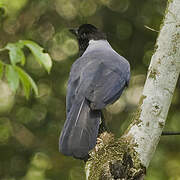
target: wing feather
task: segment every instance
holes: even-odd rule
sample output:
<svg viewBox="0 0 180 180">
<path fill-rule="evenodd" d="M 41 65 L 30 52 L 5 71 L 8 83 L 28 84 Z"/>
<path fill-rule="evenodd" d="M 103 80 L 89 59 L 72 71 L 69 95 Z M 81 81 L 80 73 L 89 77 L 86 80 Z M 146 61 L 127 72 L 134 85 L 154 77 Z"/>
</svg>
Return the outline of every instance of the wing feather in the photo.
<svg viewBox="0 0 180 180">
<path fill-rule="evenodd" d="M 89 82 L 89 87 L 86 89 L 85 96 L 91 103 L 91 108 L 96 109 L 103 109 L 107 104 L 111 104 L 115 102 L 121 95 L 123 91 L 127 84 L 127 82 L 124 76 L 120 76 L 121 73 L 122 75 L 122 72 L 119 74 L 115 71 L 108 67 L 103 63 L 100 63 L 96 71 L 96 72 L 93 73 L 93 77 L 90 83 Z"/>
<path fill-rule="evenodd" d="M 93 148 L 94 148 L 98 134 L 99 124 L 100 124 L 101 112 L 99 111 L 91 110 L 89 106 L 89 102 L 85 98 L 76 100 L 72 106 L 71 110 L 68 114 L 68 116 L 64 125 L 64 127 L 61 133 L 59 145 L 60 150 L 64 155 L 73 156 L 77 158 L 85 158 L 88 154 L 89 151 Z"/>
</svg>

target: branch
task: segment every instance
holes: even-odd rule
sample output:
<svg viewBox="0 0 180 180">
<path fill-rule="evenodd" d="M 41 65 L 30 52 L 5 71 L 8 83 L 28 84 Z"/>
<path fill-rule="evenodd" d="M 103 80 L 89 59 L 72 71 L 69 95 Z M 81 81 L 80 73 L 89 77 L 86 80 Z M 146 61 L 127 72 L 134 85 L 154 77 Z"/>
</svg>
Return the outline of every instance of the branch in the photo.
<svg viewBox="0 0 180 180">
<path fill-rule="evenodd" d="M 155 151 L 164 127 L 166 119 L 180 71 L 180 0 L 170 0 L 167 8 L 165 18 L 157 40 L 155 53 L 152 57 L 143 91 L 136 114 L 132 122 L 124 134 L 120 139 L 116 140 L 112 135 L 107 133 L 101 134 L 101 143 L 97 144 L 96 148 L 91 154 L 91 159 L 86 164 L 86 172 L 87 180 L 95 180 L 104 179 L 108 180 L 119 179 L 143 179 L 150 161 Z"/>
<path fill-rule="evenodd" d="M 156 47 L 157 47 L 156 51 L 152 57 L 148 72 L 147 78 L 145 84 L 139 108 L 138 113 L 135 120 L 129 129 L 123 137 L 133 137 L 130 143 L 136 143 L 138 147 L 135 147 L 136 152 L 138 152 L 141 163 L 147 168 L 153 155 L 160 138 L 165 122 L 171 102 L 175 87 L 179 76 L 180 70 L 180 6 L 180 0 L 175 0 L 170 2 L 168 7 L 163 26 L 158 37 Z"/>
</svg>

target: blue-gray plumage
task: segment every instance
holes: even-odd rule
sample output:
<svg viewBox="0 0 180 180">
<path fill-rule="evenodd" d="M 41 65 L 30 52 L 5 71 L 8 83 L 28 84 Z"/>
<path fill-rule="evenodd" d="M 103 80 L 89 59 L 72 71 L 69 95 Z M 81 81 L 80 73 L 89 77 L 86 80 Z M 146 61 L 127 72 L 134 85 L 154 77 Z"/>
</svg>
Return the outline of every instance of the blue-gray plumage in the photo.
<svg viewBox="0 0 180 180">
<path fill-rule="evenodd" d="M 67 116 L 65 124 L 60 137 L 60 142 L 59 146 L 60 150 L 64 155 L 71 156 L 82 159 L 87 157 L 89 151 L 95 147 L 98 134 L 98 131 L 101 120 L 102 115 L 101 110 L 105 108 L 109 104 L 114 103 L 121 95 L 125 87 L 128 85 L 130 77 L 130 67 L 128 61 L 124 58 L 114 51 L 106 39 L 104 34 L 102 33 L 93 26 L 88 24 L 80 26 L 81 27 L 76 31 L 76 35 L 78 39 L 81 56 L 76 60 L 72 66 L 68 83 L 67 92 L 66 104 L 67 108 Z"/>
</svg>

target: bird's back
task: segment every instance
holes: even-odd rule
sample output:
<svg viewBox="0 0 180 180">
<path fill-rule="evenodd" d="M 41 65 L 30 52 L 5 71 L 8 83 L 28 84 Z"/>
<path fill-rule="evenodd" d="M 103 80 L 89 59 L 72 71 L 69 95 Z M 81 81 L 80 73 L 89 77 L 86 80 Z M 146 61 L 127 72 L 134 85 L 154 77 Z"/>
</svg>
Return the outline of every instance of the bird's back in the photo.
<svg viewBox="0 0 180 180">
<path fill-rule="evenodd" d="M 126 85 L 128 84 L 130 76 L 130 69 L 128 61 L 114 51 L 106 40 L 100 40 L 98 41 L 90 41 L 88 47 L 82 56 L 76 60 L 72 66 L 69 80 L 68 85 L 68 89 L 66 101 L 67 109 L 67 116 L 65 124 L 63 129 L 61 133 L 60 144 L 60 149 L 63 154 L 73 156 L 79 158 L 84 158 L 88 153 L 95 145 L 98 134 L 99 125 L 101 117 L 101 110 L 108 104 L 112 103 L 118 99 Z"/>
</svg>

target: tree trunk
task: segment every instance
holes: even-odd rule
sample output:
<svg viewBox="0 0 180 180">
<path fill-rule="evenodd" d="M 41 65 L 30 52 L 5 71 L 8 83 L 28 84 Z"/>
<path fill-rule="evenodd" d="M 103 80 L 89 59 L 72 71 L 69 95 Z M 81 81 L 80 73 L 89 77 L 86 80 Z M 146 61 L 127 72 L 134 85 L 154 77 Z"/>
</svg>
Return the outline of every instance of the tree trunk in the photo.
<svg viewBox="0 0 180 180">
<path fill-rule="evenodd" d="M 91 153 L 91 159 L 86 164 L 86 174 L 87 180 L 104 180 L 125 179 L 129 180 L 138 179 L 136 180 L 143 179 L 150 161 L 154 153 L 162 132 L 171 102 L 174 91 L 180 72 L 180 0 L 169 0 L 169 2 L 163 24 L 157 40 L 155 52 L 151 60 L 144 88 L 135 117 L 123 136 L 119 139 L 115 140 L 112 134 L 105 133 L 101 134 L 101 143 L 97 144 L 95 149 Z"/>
</svg>

